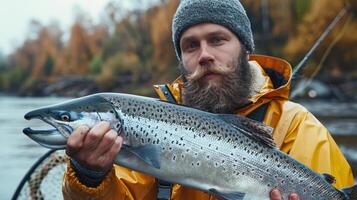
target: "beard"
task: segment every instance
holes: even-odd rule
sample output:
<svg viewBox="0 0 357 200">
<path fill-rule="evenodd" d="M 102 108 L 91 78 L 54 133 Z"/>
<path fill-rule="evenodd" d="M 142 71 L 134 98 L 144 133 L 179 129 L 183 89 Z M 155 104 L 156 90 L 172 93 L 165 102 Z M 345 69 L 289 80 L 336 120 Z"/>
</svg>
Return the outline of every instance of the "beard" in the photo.
<svg viewBox="0 0 357 200">
<path fill-rule="evenodd" d="M 193 74 L 188 74 L 182 64 L 180 67 L 183 72 L 184 82 L 182 94 L 182 100 L 184 104 L 205 111 L 215 113 L 223 113 L 232 114 L 238 109 L 250 103 L 249 98 L 252 92 L 252 74 L 245 51 L 242 50 L 236 61 L 236 66 L 215 66 L 199 67 Z M 205 75 L 209 74 L 213 74 L 220 75 L 219 80 L 204 80 Z"/>
</svg>

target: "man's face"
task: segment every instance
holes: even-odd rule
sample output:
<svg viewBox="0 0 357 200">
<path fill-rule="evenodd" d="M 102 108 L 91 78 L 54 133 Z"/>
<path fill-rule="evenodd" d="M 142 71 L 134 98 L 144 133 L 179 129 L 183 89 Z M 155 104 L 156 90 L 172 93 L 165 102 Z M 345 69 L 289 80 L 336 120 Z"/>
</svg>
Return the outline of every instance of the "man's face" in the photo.
<svg viewBox="0 0 357 200">
<path fill-rule="evenodd" d="M 202 83 L 205 83 L 207 87 L 216 86 L 221 86 L 222 76 L 223 76 L 234 71 L 238 63 L 237 56 L 241 54 L 241 44 L 237 37 L 228 29 L 220 25 L 214 24 L 207 23 L 194 26 L 185 31 L 181 38 L 180 43 L 182 58 L 182 63 L 188 75 L 189 73 L 188 79 L 201 79 Z"/>
<path fill-rule="evenodd" d="M 244 47 L 240 43 L 237 37 L 229 30 L 222 26 L 214 24 L 201 24 L 189 28 L 182 36 L 180 42 L 182 61 L 181 69 L 186 79 L 182 95 L 183 103 L 199 109 L 217 113 L 233 113 L 236 109 L 245 105 L 249 102 L 249 96 L 251 93 L 251 85 L 252 79 L 250 69 L 248 62 L 248 57 Z"/>
</svg>

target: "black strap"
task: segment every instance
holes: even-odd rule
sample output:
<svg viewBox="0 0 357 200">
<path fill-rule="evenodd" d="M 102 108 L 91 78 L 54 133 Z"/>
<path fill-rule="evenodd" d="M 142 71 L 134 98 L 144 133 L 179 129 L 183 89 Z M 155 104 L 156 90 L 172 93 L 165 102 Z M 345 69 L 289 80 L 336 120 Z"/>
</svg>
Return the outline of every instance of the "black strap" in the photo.
<svg viewBox="0 0 357 200">
<path fill-rule="evenodd" d="M 263 122 L 267 109 L 269 105 L 269 101 L 268 103 L 266 103 L 262 105 L 256 109 L 248 115 L 247 116 L 248 118 L 261 122 Z"/>
<path fill-rule="evenodd" d="M 170 199 L 171 195 L 172 185 L 174 184 L 158 179 L 158 191 L 157 200 L 166 200 Z M 177 103 L 174 97 L 169 89 L 167 85 L 158 85 L 166 98 L 168 102 L 173 103 Z"/>
<path fill-rule="evenodd" d="M 158 85 L 166 98 L 168 102 L 177 104 L 176 100 L 173 95 L 169 89 L 167 85 Z"/>
<path fill-rule="evenodd" d="M 171 195 L 171 192 L 173 184 L 169 182 L 168 182 L 158 179 L 158 191 L 157 200 L 166 200 L 170 199 Z"/>
</svg>

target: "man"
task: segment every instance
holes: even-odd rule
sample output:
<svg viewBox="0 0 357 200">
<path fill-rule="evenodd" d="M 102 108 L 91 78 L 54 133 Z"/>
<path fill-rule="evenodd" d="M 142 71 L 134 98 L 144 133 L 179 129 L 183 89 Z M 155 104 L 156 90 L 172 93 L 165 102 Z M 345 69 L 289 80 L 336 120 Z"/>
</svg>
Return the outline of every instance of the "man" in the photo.
<svg viewBox="0 0 357 200">
<path fill-rule="evenodd" d="M 182 0 L 173 19 L 173 40 L 177 56 L 181 63 L 182 76 L 173 83 L 154 87 L 161 99 L 187 105 L 214 113 L 226 113 L 243 115 L 262 122 L 274 128 L 273 137 L 278 147 L 282 150 L 319 173 L 325 173 L 330 174 L 336 178 L 335 187 L 340 188 L 352 186 L 354 181 L 350 167 L 325 127 L 309 112 L 303 107 L 288 100 L 291 72 L 291 67 L 285 60 L 264 56 L 251 55 L 254 49 L 254 45 L 250 23 L 242 6 L 238 0 Z M 114 130 L 110 130 L 108 122 L 101 122 L 90 130 L 85 127 L 78 128 L 69 136 L 67 153 L 71 158 L 63 181 L 63 192 L 65 199 L 143 199 L 152 200 L 157 198 L 158 182 L 155 178 L 120 166 L 112 166 L 113 159 L 121 147 L 123 140 Z M 171 199 L 178 200 L 205 200 L 216 199 L 213 195 L 197 190 L 174 184 L 171 191 Z M 282 199 L 279 188 L 272 188 L 272 192 L 266 196 L 272 199 Z M 290 194 L 289 199 L 299 199 L 298 194 Z"/>
</svg>

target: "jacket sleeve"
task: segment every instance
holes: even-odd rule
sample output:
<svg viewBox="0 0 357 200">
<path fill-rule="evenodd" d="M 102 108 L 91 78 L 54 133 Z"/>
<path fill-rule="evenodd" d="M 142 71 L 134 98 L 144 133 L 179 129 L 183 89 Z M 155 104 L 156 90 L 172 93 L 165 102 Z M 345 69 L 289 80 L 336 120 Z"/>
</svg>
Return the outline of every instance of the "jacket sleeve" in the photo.
<svg viewBox="0 0 357 200">
<path fill-rule="evenodd" d="M 336 183 L 333 185 L 337 188 L 343 188 L 352 186 L 354 184 L 354 180 L 351 168 L 344 156 L 328 131 L 312 114 L 299 104 L 300 110 L 294 117 L 289 126 L 286 136 L 282 145 L 281 150 L 287 153 L 294 158 L 303 163 L 318 173 L 326 173 L 336 177 Z"/>
<path fill-rule="evenodd" d="M 72 167 L 70 161 L 67 164 L 67 169 L 64 175 L 62 189 L 63 196 L 65 200 L 78 200 L 82 199 L 109 200 L 154 200 L 157 194 L 156 179 L 152 177 L 131 170 L 120 166 L 115 165 L 100 185 L 95 188 L 88 187 L 82 184 L 78 179 Z"/>
</svg>

